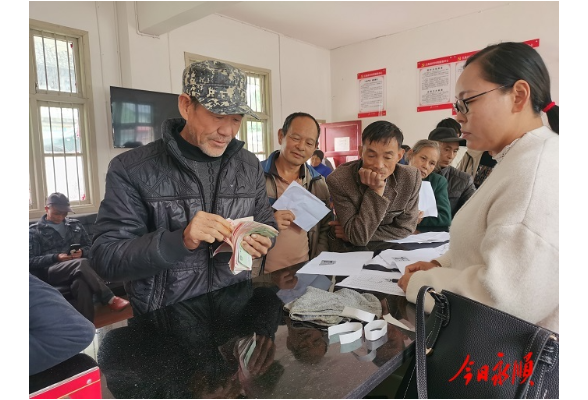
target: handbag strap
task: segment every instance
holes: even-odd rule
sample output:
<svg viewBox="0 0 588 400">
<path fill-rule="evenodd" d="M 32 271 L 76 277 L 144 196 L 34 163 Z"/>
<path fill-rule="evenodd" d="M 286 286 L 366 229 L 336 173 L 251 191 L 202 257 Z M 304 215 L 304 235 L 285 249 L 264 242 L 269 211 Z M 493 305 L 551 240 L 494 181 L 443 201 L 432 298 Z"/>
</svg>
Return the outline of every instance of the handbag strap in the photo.
<svg viewBox="0 0 588 400">
<path fill-rule="evenodd" d="M 433 348 L 441 329 L 449 322 L 450 314 L 449 302 L 445 295 L 434 291 L 432 286 L 422 286 L 418 293 L 416 305 L 416 337 L 415 341 L 417 393 L 420 399 L 428 399 L 426 356 Z M 556 363 L 558 355 L 558 337 L 551 332 L 538 326 L 536 331 L 528 345 L 525 354 L 532 353 L 530 360 L 532 361 L 534 366 L 532 376 L 528 377 L 524 385 L 519 385 L 515 398 L 529 397 L 527 391 L 536 391 L 541 386 L 537 384 L 529 390 L 532 377 L 541 377 L 544 373 L 549 371 L 550 367 Z M 426 337 L 424 304 L 426 293 L 431 294 L 435 301 L 437 308 L 434 316 L 437 320 L 432 331 Z M 536 397 L 534 392 L 532 397 Z"/>
<path fill-rule="evenodd" d="M 447 300 L 445 296 L 434 292 L 433 288 L 429 286 L 423 286 L 419 291 L 417 298 L 416 309 L 416 338 L 415 342 L 417 386 L 417 391 L 419 398 L 428 398 L 427 388 L 426 349 L 425 314 L 424 310 L 425 296 L 427 292 L 435 293 L 434 298 L 439 310 L 435 317 L 445 321 L 435 324 L 435 329 L 432 333 L 433 343 L 429 344 L 431 349 L 444 322 L 446 323 L 448 313 Z"/>
<path fill-rule="evenodd" d="M 558 337 L 544 328 L 538 327 L 538 328 L 525 351 L 525 355 L 531 352 L 531 359 L 533 367 L 532 375 L 527 378 L 525 384 L 518 387 L 514 398 L 538 398 L 537 392 L 541 387 L 540 382 L 535 382 L 534 387 L 530 387 L 530 383 L 534 377 L 541 379 L 544 374 L 550 370 L 551 366 L 556 363 L 558 355 Z"/>
</svg>

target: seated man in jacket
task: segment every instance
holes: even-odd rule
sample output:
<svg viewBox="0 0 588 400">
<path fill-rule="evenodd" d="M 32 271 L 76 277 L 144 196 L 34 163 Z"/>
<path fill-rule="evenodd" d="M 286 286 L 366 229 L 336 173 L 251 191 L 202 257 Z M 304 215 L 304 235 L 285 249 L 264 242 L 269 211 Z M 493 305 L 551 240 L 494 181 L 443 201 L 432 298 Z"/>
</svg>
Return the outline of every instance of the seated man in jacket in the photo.
<svg viewBox="0 0 588 400">
<path fill-rule="evenodd" d="M 316 149 L 320 132 L 319 124 L 310 114 L 298 112 L 288 116 L 278 134 L 278 139 L 281 149 L 273 152 L 266 160 L 262 161 L 269 200 L 272 205 L 283 193 L 291 183 L 295 181 L 321 200 L 329 207 L 330 197 L 325 178 L 306 163 Z M 292 222 L 296 218 L 291 210 L 278 210 L 273 212 L 280 233 L 276 240 L 276 244 L 268 253 L 265 263 L 264 272 L 270 272 L 314 258 L 322 251 L 328 251 L 328 237 L 330 213 L 326 216 L 316 225 L 307 232 Z"/>
<path fill-rule="evenodd" d="M 89 237 L 82 224 L 76 219 L 67 218 L 67 214 L 72 211 L 69 200 L 64 194 L 56 192 L 48 196 L 45 209 L 46 213 L 38 222 L 29 227 L 29 272 L 53 286 L 66 285 L 70 286 L 76 309 L 90 321 L 94 322 L 94 304 L 93 295 L 97 295 L 102 304 L 108 304 L 112 310 L 119 311 L 130 305 L 128 301 L 115 295 L 91 267 L 88 258 L 91 243 Z M 77 250 L 69 249 L 72 244 L 77 244 L 81 247 Z"/>
<path fill-rule="evenodd" d="M 448 182 L 448 194 L 453 218 L 457 212 L 473 194 L 476 190 L 472 176 L 464 172 L 458 170 L 454 167 L 450 165 L 457 154 L 460 145 L 465 145 L 465 140 L 459 138 L 457 133 L 454 129 L 443 127 L 439 127 L 430 132 L 428 139 L 439 142 L 441 153 L 438 164 L 440 169 L 436 172 L 446 178 Z"/>
<path fill-rule="evenodd" d="M 106 279 L 123 281 L 136 316 L 250 278 L 250 271 L 233 274 L 229 265 L 231 254 L 222 252 L 213 257 L 216 248 L 232 235 L 232 224 L 226 219 L 253 217 L 255 221 L 277 228 L 267 196 L 262 168 L 256 156 L 244 148 L 244 143 L 236 138 L 244 113 L 258 118 L 247 104 L 245 73 L 226 63 L 211 60 L 191 64 L 183 71 L 183 90 L 177 101 L 182 118 L 166 120 L 162 125 L 163 138 L 128 151 L 112 159 L 107 173 L 105 196 L 98 213 L 91 253 L 97 272 Z M 273 243 L 270 238 L 257 234 L 245 236 L 241 246 L 253 258 L 264 257 Z"/>
<path fill-rule="evenodd" d="M 379 241 L 404 238 L 415 231 L 419 215 L 418 200 L 421 183 L 420 172 L 415 168 L 397 163 L 404 153 L 401 148 L 403 135 L 399 128 L 387 121 L 376 121 L 367 126 L 362 133 L 362 144 L 359 148 L 361 159 L 340 165 L 327 179 L 327 184 L 334 203 L 334 211 L 338 220 L 328 223 L 333 226 L 336 239 L 330 242 L 330 251 L 345 251 L 349 244 L 356 246 L 365 246 L 371 241 Z"/>
<path fill-rule="evenodd" d="M 457 170 L 467 173 L 473 177 L 474 185 L 476 189 L 480 186 L 489 175 L 496 164 L 496 160 L 494 160 L 488 151 L 481 150 L 467 149 L 459 163 L 456 167 Z M 437 128 L 442 127 L 452 128 L 457 132 L 458 136 L 461 136 L 461 124 L 453 118 L 446 118 L 437 123 Z M 460 142 L 460 146 L 464 146 L 466 142 Z"/>
</svg>

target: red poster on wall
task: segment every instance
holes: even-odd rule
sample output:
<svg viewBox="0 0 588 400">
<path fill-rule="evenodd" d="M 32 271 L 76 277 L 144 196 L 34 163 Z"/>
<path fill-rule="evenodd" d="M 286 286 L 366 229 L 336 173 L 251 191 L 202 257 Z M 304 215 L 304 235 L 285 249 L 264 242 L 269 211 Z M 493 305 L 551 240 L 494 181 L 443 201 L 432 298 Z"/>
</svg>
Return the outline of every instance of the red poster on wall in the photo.
<svg viewBox="0 0 588 400">
<path fill-rule="evenodd" d="M 480 50 L 416 62 L 419 76 L 417 91 L 418 99 L 417 112 L 445 109 L 453 109 L 453 104 L 455 83 L 462 72 L 467 59 Z M 524 41 L 530 46 L 535 48 L 539 46 L 539 39 Z"/>
<path fill-rule="evenodd" d="M 358 118 L 382 116 L 386 116 L 386 69 L 384 68 L 378 70 L 368 71 L 357 74 L 358 84 L 359 106 Z"/>
</svg>

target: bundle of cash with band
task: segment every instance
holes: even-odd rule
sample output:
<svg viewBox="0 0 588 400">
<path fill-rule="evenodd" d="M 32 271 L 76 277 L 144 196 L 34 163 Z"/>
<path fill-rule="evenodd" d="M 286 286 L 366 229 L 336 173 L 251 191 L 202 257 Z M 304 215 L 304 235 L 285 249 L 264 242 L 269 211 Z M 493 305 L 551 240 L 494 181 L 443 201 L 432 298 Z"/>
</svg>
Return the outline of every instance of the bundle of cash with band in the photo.
<svg viewBox="0 0 588 400">
<path fill-rule="evenodd" d="M 270 238 L 276 237 L 279 232 L 274 228 L 268 225 L 254 221 L 252 216 L 234 220 L 227 219 L 233 226 L 233 231 L 231 237 L 225 238 L 225 243 L 216 249 L 213 256 L 222 251 L 233 251 L 230 261 L 230 270 L 236 275 L 242 271 L 251 270 L 253 263 L 252 256 L 240 245 L 246 235 L 258 234 Z"/>
<path fill-rule="evenodd" d="M 253 335 L 242 339 L 238 341 L 237 346 L 237 351 L 239 355 L 239 365 L 244 378 L 250 378 L 250 373 L 248 369 L 248 364 L 252 354 L 255 349 L 256 345 L 256 334 L 254 331 Z"/>
</svg>

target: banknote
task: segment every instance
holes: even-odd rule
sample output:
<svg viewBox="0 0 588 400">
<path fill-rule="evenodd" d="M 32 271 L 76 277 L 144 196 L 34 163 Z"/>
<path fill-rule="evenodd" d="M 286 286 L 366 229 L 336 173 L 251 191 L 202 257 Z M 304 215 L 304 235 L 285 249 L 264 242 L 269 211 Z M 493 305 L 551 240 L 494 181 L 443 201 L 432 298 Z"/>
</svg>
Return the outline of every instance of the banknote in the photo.
<svg viewBox="0 0 588 400">
<path fill-rule="evenodd" d="M 239 362 L 241 370 L 245 378 L 249 378 L 250 374 L 248 368 L 249 361 L 255 349 L 256 345 L 256 334 L 254 331 L 253 335 L 240 340 L 237 344 L 237 349 L 239 356 Z"/>
<path fill-rule="evenodd" d="M 230 270 L 235 274 L 252 269 L 253 261 L 252 256 L 243 248 L 241 244 L 244 238 L 249 235 L 256 234 L 270 238 L 276 237 L 279 232 L 274 228 L 268 225 L 254 221 L 252 216 L 235 220 L 227 219 L 233 226 L 232 236 L 225 238 L 225 243 L 217 248 L 213 255 L 214 256 L 220 252 L 229 250 L 233 253 L 230 260 Z"/>
</svg>

